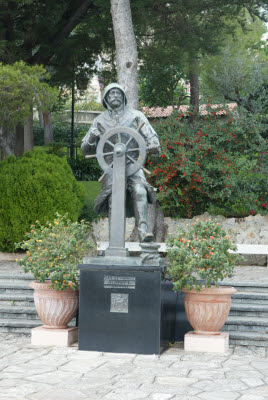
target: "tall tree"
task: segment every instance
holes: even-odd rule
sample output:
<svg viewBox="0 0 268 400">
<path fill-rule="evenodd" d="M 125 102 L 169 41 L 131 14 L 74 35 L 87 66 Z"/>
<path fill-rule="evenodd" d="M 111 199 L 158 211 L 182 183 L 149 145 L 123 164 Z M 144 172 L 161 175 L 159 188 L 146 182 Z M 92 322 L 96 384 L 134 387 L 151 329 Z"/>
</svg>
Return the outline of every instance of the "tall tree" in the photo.
<svg viewBox="0 0 268 400">
<path fill-rule="evenodd" d="M 92 68 L 101 49 L 102 44 L 105 40 L 107 27 L 106 23 L 107 15 L 111 19 L 107 11 L 101 8 L 101 0 L 65 0 L 61 2 L 57 2 L 50 0 L 43 2 L 39 0 L 3 0 L 0 16 L 0 61 L 10 64 L 21 59 L 30 65 L 43 64 L 49 71 L 53 78 L 51 82 L 55 84 L 68 84 L 71 88 L 71 79 L 70 75 L 75 73 L 77 80 L 86 74 Z M 49 117 L 45 115 L 45 122 Z M 46 138 L 51 141 L 51 136 Z M 70 64 L 75 68 L 69 68 Z"/>
<path fill-rule="evenodd" d="M 2 159 L 8 155 L 21 155 L 23 151 L 25 138 L 23 134 L 22 126 L 26 123 L 30 123 L 29 118 L 32 108 L 34 105 L 39 109 L 49 110 L 56 98 L 57 92 L 48 85 L 44 80 L 48 80 L 49 76 L 42 66 L 28 66 L 22 62 L 17 62 L 12 65 L 4 65 L 0 63 L 0 146 Z M 26 146 L 30 151 L 31 144 L 27 143 Z"/>
<path fill-rule="evenodd" d="M 240 108 L 243 108 L 252 113 L 261 112 L 268 108 L 268 44 L 261 39 L 266 30 L 266 25 L 259 20 L 252 20 L 249 15 L 246 33 L 238 26 L 236 27 L 235 38 L 231 37 L 225 39 L 225 44 L 218 55 L 209 56 L 204 59 L 202 74 L 202 91 L 205 96 L 219 99 L 219 101 L 229 101 L 236 102 Z"/>
<path fill-rule="evenodd" d="M 247 0 L 242 2 L 239 0 L 218 0 L 217 2 L 204 0 L 179 0 L 175 1 L 159 0 L 146 0 L 144 5 L 147 15 L 147 27 L 143 31 L 148 43 L 154 46 L 155 42 L 161 42 L 161 48 L 165 49 L 164 56 L 170 60 L 171 65 L 174 65 L 174 54 L 177 54 L 185 64 L 185 69 L 191 82 L 191 105 L 197 108 L 199 101 L 199 83 L 200 59 L 206 54 L 215 54 L 221 47 L 223 43 L 223 37 L 228 34 L 232 34 L 238 20 L 242 27 L 246 25 L 248 13 L 255 16 L 261 15 L 260 7 L 268 8 L 266 0 L 256 1 Z M 144 19 L 144 13 L 140 11 L 141 17 Z M 169 51 L 169 57 L 167 53 L 167 48 Z M 139 18 L 139 14 L 135 17 Z"/>
<path fill-rule="evenodd" d="M 137 67 L 138 60 L 137 45 L 133 27 L 130 4 L 130 0 L 111 0 L 111 10 L 116 49 L 116 58 L 118 82 L 125 89 L 131 106 L 136 109 L 138 108 L 138 90 Z"/>
</svg>

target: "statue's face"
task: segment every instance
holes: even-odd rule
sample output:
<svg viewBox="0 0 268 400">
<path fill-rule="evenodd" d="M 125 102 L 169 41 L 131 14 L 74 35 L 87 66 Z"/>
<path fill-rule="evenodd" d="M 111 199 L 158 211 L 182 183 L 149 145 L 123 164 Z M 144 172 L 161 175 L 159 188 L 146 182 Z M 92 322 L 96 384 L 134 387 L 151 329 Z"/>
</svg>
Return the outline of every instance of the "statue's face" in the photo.
<svg viewBox="0 0 268 400">
<path fill-rule="evenodd" d="M 109 91 L 107 95 L 107 100 L 109 104 L 113 109 L 115 108 L 119 108 L 121 105 L 123 101 L 123 95 L 120 89 L 115 88 L 110 90 Z"/>
</svg>

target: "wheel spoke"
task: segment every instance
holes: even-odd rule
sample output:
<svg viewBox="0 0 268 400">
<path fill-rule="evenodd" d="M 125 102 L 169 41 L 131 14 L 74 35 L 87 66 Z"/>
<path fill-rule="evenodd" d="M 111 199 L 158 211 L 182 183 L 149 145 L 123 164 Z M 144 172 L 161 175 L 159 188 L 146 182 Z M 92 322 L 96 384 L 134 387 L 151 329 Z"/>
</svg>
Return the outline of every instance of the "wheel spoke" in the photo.
<svg viewBox="0 0 268 400">
<path fill-rule="evenodd" d="M 109 152 L 103 153 L 104 158 L 105 156 L 114 154 L 113 150 L 112 152 Z"/>
<path fill-rule="evenodd" d="M 139 151 L 139 148 L 133 148 L 135 149 L 131 149 L 127 150 L 127 153 L 135 151 Z"/>
<path fill-rule="evenodd" d="M 128 154 L 127 157 L 131 162 L 135 163 L 137 161 L 132 158 L 132 156 L 131 158 Z"/>
<path fill-rule="evenodd" d="M 105 142 L 107 143 L 111 146 L 113 147 L 111 148 L 114 148 L 114 144 L 108 140 Z"/>
<path fill-rule="evenodd" d="M 118 138 L 118 143 L 121 143 L 121 133 L 119 133 L 117 134 Z"/>
<path fill-rule="evenodd" d="M 126 147 L 127 149 L 127 147 L 134 138 L 132 137 L 130 137 L 125 145 Z"/>
</svg>

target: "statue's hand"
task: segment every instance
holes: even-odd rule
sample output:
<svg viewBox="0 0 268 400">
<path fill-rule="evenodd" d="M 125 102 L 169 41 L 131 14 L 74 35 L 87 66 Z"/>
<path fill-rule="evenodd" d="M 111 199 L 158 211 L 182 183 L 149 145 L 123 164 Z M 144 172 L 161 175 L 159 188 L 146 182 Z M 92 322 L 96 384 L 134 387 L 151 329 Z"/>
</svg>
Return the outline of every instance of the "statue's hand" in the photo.
<svg viewBox="0 0 268 400">
<path fill-rule="evenodd" d="M 95 139 L 100 136 L 100 132 L 97 128 L 93 128 L 95 129 L 92 129 L 91 134 L 92 138 L 93 136 L 94 138 Z"/>
</svg>

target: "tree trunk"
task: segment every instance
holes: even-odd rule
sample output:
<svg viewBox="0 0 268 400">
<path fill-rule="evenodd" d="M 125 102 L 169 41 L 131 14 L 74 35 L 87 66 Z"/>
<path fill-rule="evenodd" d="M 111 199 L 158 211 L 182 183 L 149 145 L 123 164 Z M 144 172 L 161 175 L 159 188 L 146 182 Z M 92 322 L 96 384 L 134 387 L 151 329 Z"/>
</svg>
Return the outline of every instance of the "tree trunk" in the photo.
<svg viewBox="0 0 268 400">
<path fill-rule="evenodd" d="M 18 157 L 22 156 L 24 152 L 24 126 L 20 125 L 17 125 L 16 129 L 15 138 L 15 147 L 14 152 L 15 150 L 15 156 Z"/>
<path fill-rule="evenodd" d="M 13 155 L 15 155 L 15 144 L 16 138 L 14 132 L 8 130 L 3 128 L 4 127 L 0 127 L 0 142 L 1 156 L 1 160 L 2 160 L 8 156 Z"/>
<path fill-rule="evenodd" d="M 43 112 L 40 111 L 39 114 L 39 126 L 42 128 L 44 128 L 44 121 Z"/>
<path fill-rule="evenodd" d="M 33 110 L 31 107 L 31 113 L 27 120 L 26 124 L 24 126 L 24 152 L 33 150 Z"/>
<path fill-rule="evenodd" d="M 111 12 L 112 16 L 116 50 L 116 54 L 117 74 L 118 82 L 126 91 L 128 102 L 133 108 L 138 109 L 138 96 L 137 73 L 137 46 L 133 28 L 130 4 L 130 0 L 110 0 L 111 4 Z"/>
<path fill-rule="evenodd" d="M 43 113 L 44 131 L 44 143 L 45 145 L 54 141 L 53 134 L 53 132 L 51 120 L 51 113 L 49 112 L 45 112 Z"/>
<path fill-rule="evenodd" d="M 198 67 L 197 62 L 195 59 L 191 59 L 190 62 L 189 70 L 190 90 L 190 105 L 192 109 L 193 115 L 188 120 L 192 122 L 194 120 L 194 116 L 198 115 L 199 111 L 199 84 Z"/>
</svg>

